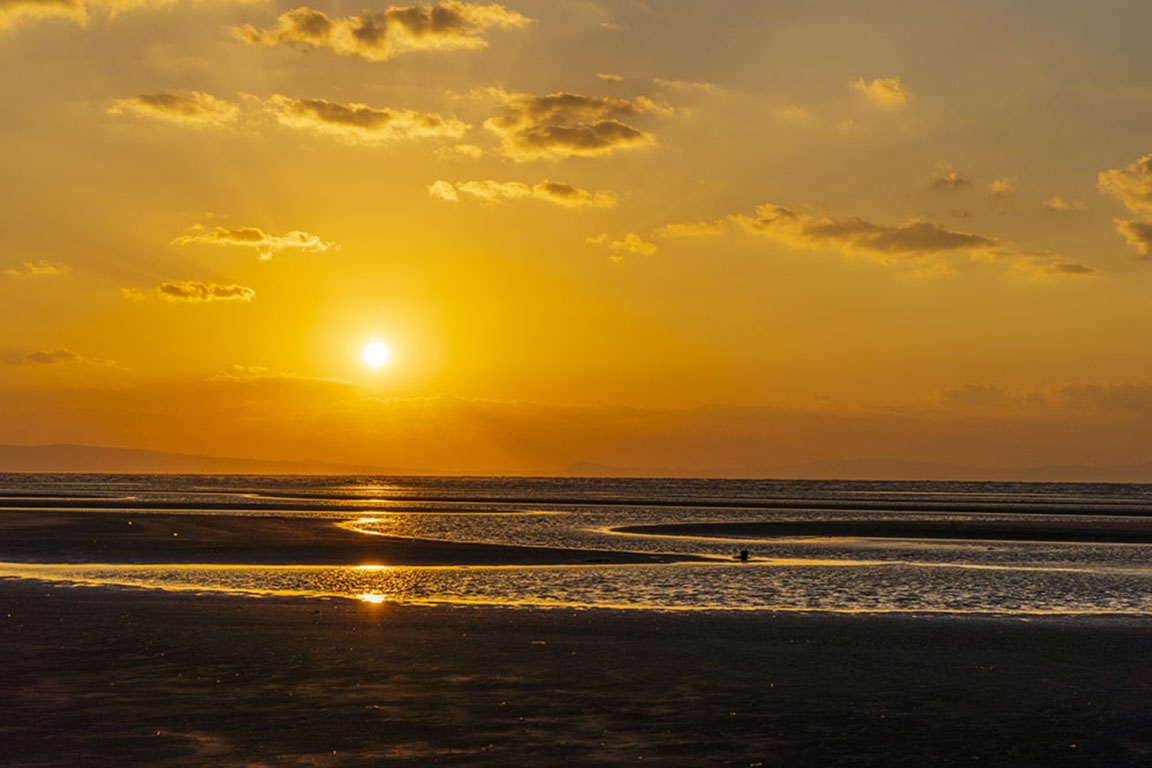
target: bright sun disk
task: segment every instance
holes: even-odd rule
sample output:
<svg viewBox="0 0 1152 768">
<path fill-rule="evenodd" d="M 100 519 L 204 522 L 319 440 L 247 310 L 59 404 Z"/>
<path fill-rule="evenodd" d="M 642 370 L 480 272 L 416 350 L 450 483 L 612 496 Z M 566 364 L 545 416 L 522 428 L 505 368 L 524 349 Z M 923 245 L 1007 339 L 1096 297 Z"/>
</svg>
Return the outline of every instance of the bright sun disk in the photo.
<svg viewBox="0 0 1152 768">
<path fill-rule="evenodd" d="M 363 358 L 366 364 L 373 367 L 380 367 L 384 365 L 388 362 L 390 356 L 390 352 L 387 346 L 379 342 L 372 342 L 365 347 L 363 351 Z"/>
</svg>

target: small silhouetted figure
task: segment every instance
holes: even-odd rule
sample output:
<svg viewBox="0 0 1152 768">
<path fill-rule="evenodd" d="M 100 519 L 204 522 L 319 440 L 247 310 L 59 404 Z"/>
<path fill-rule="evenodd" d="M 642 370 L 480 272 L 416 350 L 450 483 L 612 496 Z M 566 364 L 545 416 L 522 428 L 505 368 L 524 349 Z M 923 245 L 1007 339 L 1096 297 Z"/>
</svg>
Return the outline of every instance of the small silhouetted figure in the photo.
<svg viewBox="0 0 1152 768">
<path fill-rule="evenodd" d="M 738 559 L 742 562 L 747 562 L 749 557 L 749 553 L 747 549 L 743 549 L 739 551 Z"/>
</svg>

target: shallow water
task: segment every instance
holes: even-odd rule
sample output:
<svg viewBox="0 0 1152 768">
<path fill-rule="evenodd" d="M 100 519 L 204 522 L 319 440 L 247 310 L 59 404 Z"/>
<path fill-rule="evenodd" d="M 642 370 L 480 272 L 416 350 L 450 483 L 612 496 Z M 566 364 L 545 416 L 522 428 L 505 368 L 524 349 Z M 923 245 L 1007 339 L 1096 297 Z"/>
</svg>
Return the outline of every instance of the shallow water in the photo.
<svg viewBox="0 0 1152 768">
<path fill-rule="evenodd" d="M 602 607 L 667 610 L 898 611 L 1028 614 L 1152 614 L 1152 545 L 1044 542 L 804 538 L 744 541 L 613 532 L 618 526 L 699 522 L 831 520 L 938 520 L 995 521 L 1124 520 L 1152 524 L 1152 486 L 1091 484 L 922 483 L 764 481 L 393 478 L 156 477 L 11 475 L 0 477 L 0 507 L 178 514 L 324 517 L 364 535 L 381 534 L 447 541 L 690 554 L 714 558 L 707 563 L 509 567 L 323 567 L 0 564 L 0 577 L 35 578 L 67 583 L 326 598 L 349 597 L 375 602 Z M 750 563 L 733 563 L 732 552 L 740 546 L 752 551 Z"/>
</svg>

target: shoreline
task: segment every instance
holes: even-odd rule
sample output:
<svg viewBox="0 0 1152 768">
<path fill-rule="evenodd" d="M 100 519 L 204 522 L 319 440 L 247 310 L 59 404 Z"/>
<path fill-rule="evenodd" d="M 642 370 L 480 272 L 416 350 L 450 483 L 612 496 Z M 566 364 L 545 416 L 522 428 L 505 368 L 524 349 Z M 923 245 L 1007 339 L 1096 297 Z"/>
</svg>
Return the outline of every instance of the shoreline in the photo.
<svg viewBox="0 0 1152 768">
<path fill-rule="evenodd" d="M 36 563 L 213 564 L 270 565 L 339 565 L 376 564 L 410 566 L 629 564 L 638 563 L 702 562 L 709 559 L 691 555 L 659 554 L 612 550 L 591 550 L 470 543 L 359 533 L 339 525 L 347 521 L 327 518 L 165 514 L 106 512 L 57 512 L 0 510 L 0 561 Z"/>
<path fill-rule="evenodd" d="M 1071 622 L 1078 626 L 1093 622 L 1127 622 L 1152 628 L 1152 613 L 1140 611 L 986 611 L 967 609 L 827 609 L 774 607 L 660 606 L 621 604 L 616 605 L 533 602 L 516 603 L 505 602 L 455 601 L 447 599 L 409 600 L 367 599 L 365 595 L 342 593 L 319 593 L 271 591 L 164 585 L 151 586 L 138 584 L 57 579 L 45 576 L 0 575 L 0 593 L 6 584 L 82 592 L 88 590 L 110 595 L 121 593 L 130 595 L 165 594 L 177 597 L 230 600 L 253 600 L 306 605 L 315 602 L 339 602 L 354 605 L 366 603 L 398 609 L 554 612 L 642 614 L 676 616 L 752 617 L 769 618 L 794 617 L 798 618 L 847 617 L 941 621 Z M 552 567 L 542 566 L 474 566 L 478 568 L 501 567 Z M 429 566 L 433 568 L 454 568 L 471 566 Z M 203 564 L 189 564 L 189 567 L 215 567 Z M 272 566 L 271 567 L 308 568 L 312 566 Z M 56 564 L 30 564 L 50 567 Z"/>
<path fill-rule="evenodd" d="M 1145 544 L 1152 543 L 1152 523 L 1131 520 L 1038 522 L 1034 520 L 999 520 L 994 522 L 881 520 L 871 521 L 824 520 L 820 521 L 752 521 L 629 525 L 610 528 L 613 533 L 650 535 L 683 538 L 713 538 L 737 541 L 795 538 L 828 539 L 854 538 L 946 540 L 961 541 L 1033 541 L 1049 543 L 1123 543 Z"/>
</svg>

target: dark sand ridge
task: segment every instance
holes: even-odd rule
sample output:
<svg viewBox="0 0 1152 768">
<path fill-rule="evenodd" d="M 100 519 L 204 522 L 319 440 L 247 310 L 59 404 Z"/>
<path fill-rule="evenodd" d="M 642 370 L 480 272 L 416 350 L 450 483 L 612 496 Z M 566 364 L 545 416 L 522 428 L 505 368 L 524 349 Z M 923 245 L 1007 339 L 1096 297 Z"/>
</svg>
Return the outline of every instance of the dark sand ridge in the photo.
<svg viewBox="0 0 1152 768">
<path fill-rule="evenodd" d="M 1109 543 L 1152 543 L 1152 522 L 1129 520 L 1075 520 L 1047 521 L 1020 519 L 989 521 L 967 520 L 932 521 L 906 520 L 852 521 L 798 521 L 671 524 L 625 526 L 614 528 L 614 532 L 683 537 L 699 537 L 745 539 L 761 539 L 806 537 L 829 538 L 884 538 L 1084 542 Z"/>
<path fill-rule="evenodd" d="M 710 765 L 783 767 L 968 765 L 1127 768 L 1152 764 L 1152 622 L 1146 619 L 982 619 L 814 615 L 661 614 L 646 612 L 414 608 L 345 601 L 305 601 L 59 587 L 36 582 L 0 580 L 0 657 L 5 661 L 0 696 L 0 764 L 18 766 L 430 766 L 617 766 L 630 763 L 682 768 Z"/>
<path fill-rule="evenodd" d="M 27 562 L 198 563 L 349 565 L 372 563 L 392 565 L 532 565 L 595 563 L 660 563 L 703 559 L 690 556 L 460 543 L 363 534 L 339 528 L 333 520 L 298 517 L 60 512 L 0 510 L 0 560 Z"/>
</svg>

